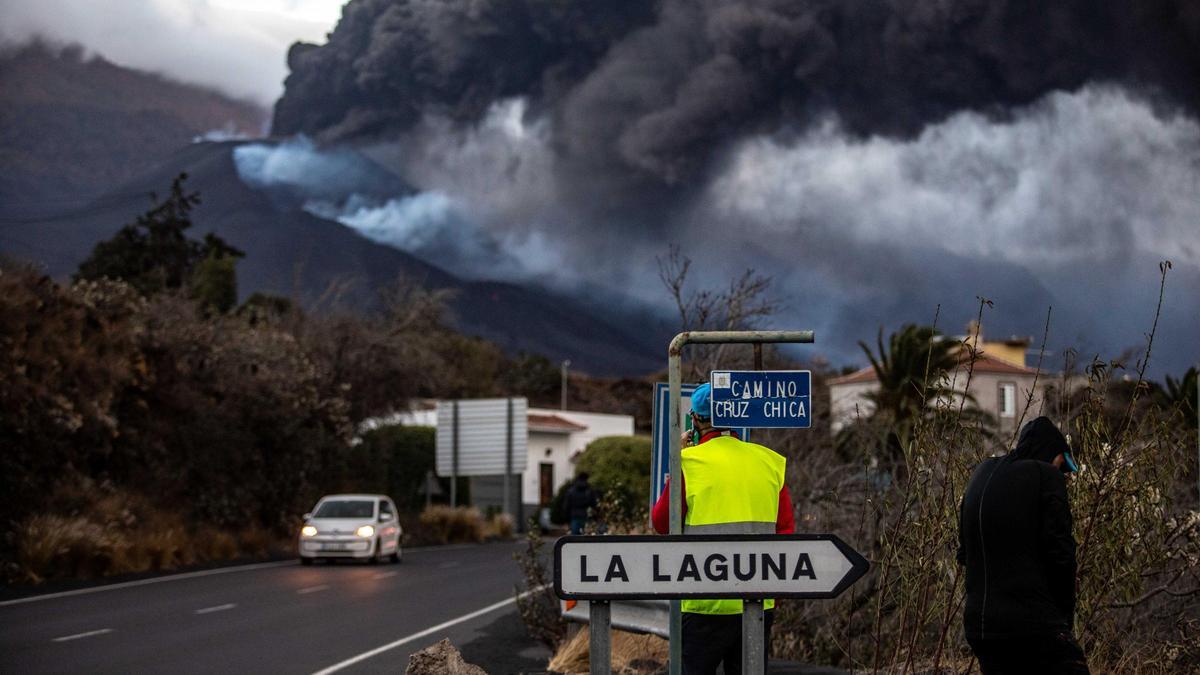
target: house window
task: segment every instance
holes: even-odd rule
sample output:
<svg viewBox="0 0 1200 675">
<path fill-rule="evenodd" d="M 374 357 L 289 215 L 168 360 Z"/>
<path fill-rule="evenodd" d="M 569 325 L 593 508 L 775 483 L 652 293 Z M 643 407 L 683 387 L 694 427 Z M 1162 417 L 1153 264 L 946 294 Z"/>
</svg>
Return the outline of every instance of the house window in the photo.
<svg viewBox="0 0 1200 675">
<path fill-rule="evenodd" d="M 1015 383 L 999 383 L 999 416 L 1002 418 L 1010 418 L 1015 417 L 1016 393 L 1016 387 Z"/>
</svg>

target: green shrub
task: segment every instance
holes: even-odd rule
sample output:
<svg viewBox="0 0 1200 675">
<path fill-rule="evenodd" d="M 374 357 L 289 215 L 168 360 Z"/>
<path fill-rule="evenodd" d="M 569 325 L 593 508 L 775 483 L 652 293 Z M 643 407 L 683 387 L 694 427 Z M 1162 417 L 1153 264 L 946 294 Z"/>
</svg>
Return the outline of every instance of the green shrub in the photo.
<svg viewBox="0 0 1200 675">
<path fill-rule="evenodd" d="M 589 473 L 589 482 L 601 496 L 606 505 L 615 511 L 607 516 L 624 520 L 645 520 L 645 506 L 650 487 L 650 465 L 651 439 L 647 436 L 614 436 L 595 439 L 576 460 L 576 473 Z M 556 502 L 560 501 L 556 495 Z"/>
</svg>

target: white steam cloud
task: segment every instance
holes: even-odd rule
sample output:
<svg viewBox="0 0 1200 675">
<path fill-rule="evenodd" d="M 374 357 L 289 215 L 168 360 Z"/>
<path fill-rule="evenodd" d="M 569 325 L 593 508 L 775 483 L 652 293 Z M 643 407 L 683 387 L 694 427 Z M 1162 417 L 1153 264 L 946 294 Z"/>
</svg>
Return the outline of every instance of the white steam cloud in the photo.
<svg viewBox="0 0 1200 675">
<path fill-rule="evenodd" d="M 747 267 L 772 276 L 786 311 L 774 323 L 815 329 L 822 338 L 817 349 L 837 362 L 861 362 L 856 342 L 909 321 L 928 323 L 940 304 L 942 329 L 958 333 L 978 309 L 977 295 L 996 301 L 984 318 L 993 334 L 1040 335 L 1047 305 L 1054 305 L 1050 350 L 1072 345 L 1110 356 L 1140 345 L 1153 319 L 1159 259 L 1174 261 L 1155 350 L 1169 373 L 1187 365 L 1200 328 L 1195 296 L 1200 280 L 1200 124 L 1115 88 L 1090 86 L 1071 93 L 1055 93 L 1002 119 L 961 112 L 909 139 L 851 136 L 834 119 L 800 132 L 748 138 L 731 148 L 726 163 L 683 204 L 638 223 L 604 221 L 595 208 L 563 185 L 580 179 L 553 149 L 549 120 L 532 118 L 521 99 L 499 102 L 479 125 L 464 127 L 429 119 L 406 139 L 363 151 L 404 178 L 407 191 L 366 195 L 358 177 L 330 192 L 337 175 L 350 175 L 365 162 L 361 155 L 318 150 L 306 142 L 239 147 L 239 167 L 250 184 L 315 183 L 306 193 L 306 209 L 352 227 L 371 239 L 412 252 L 466 277 L 538 280 L 561 289 L 597 288 L 660 306 L 666 301 L 654 260 L 676 242 L 695 260 L 695 282 L 713 288 Z"/>
<path fill-rule="evenodd" d="M 326 32 L 332 29 L 344 0 L 104 0 L 0 0 L 0 39 L 10 42 L 23 42 L 38 36 L 65 43 L 78 43 L 120 65 L 166 74 L 181 81 L 205 85 L 262 104 L 270 104 L 281 94 L 287 73 L 286 58 L 287 48 L 297 40 L 324 42 Z"/>
</svg>

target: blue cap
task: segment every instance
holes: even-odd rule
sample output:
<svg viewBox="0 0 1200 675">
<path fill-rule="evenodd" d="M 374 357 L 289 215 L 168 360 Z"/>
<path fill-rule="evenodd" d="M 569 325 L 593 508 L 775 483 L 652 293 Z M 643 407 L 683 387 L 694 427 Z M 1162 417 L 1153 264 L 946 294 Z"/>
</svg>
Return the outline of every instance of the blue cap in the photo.
<svg viewBox="0 0 1200 675">
<path fill-rule="evenodd" d="M 697 387 L 691 395 L 691 401 L 692 411 L 699 417 L 703 419 L 711 419 L 711 387 L 709 383 L 704 383 Z"/>
<path fill-rule="evenodd" d="M 1064 458 L 1065 469 L 1064 473 L 1074 473 L 1079 471 L 1078 466 L 1073 457 L 1071 451 L 1066 451 L 1062 453 Z"/>
</svg>

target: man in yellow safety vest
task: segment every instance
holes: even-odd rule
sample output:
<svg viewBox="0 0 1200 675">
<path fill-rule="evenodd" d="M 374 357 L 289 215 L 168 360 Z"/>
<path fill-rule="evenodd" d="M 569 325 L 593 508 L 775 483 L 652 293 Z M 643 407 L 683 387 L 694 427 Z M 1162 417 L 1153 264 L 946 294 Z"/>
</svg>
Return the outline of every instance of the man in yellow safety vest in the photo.
<svg viewBox="0 0 1200 675">
<path fill-rule="evenodd" d="M 791 500 L 785 482 L 786 458 L 765 447 L 739 439 L 735 431 L 712 428 L 711 421 L 711 391 L 709 383 L 698 387 L 691 396 L 693 431 L 684 435 L 681 456 L 684 534 L 790 534 L 795 531 Z M 682 627 L 683 671 L 686 675 L 715 673 L 718 665 L 724 662 L 724 673 L 731 674 L 741 673 L 741 627 L 742 601 L 737 599 L 682 601 L 683 622 Z M 655 530 L 661 534 L 669 533 L 669 483 L 664 488 L 651 513 Z M 768 599 L 764 604 L 765 645 L 769 645 L 774 602 Z"/>
</svg>

